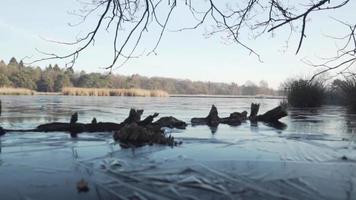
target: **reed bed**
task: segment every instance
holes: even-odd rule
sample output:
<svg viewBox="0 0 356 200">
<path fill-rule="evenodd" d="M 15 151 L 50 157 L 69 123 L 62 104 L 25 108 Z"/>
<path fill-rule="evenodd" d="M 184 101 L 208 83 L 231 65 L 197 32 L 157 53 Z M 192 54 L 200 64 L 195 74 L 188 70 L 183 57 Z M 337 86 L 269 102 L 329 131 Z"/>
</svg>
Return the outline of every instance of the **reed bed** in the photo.
<svg viewBox="0 0 356 200">
<path fill-rule="evenodd" d="M 34 95 L 37 93 L 34 91 L 29 89 L 23 88 L 12 88 L 4 87 L 0 87 L 0 95 Z"/>
<path fill-rule="evenodd" d="M 148 97 L 167 97 L 170 95 L 166 92 L 161 90 L 147 90 L 135 88 L 125 89 L 120 89 L 100 88 L 83 88 L 69 87 L 65 87 L 61 90 L 63 95 L 76 96 L 127 96 Z"/>
</svg>

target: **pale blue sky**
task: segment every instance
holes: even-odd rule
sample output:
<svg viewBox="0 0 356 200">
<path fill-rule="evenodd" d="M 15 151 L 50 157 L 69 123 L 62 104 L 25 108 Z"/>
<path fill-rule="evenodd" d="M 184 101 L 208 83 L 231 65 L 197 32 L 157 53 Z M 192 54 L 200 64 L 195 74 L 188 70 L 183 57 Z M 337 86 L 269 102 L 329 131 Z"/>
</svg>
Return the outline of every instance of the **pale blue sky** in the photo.
<svg viewBox="0 0 356 200">
<path fill-rule="evenodd" d="M 220 35 L 207 39 L 203 36 L 204 28 L 193 31 L 179 32 L 166 32 L 157 51 L 158 55 L 143 56 L 129 62 L 123 67 L 114 72 L 127 75 L 136 73 L 147 76 L 158 76 L 207 81 L 230 82 L 242 84 L 249 80 L 257 83 L 261 80 L 266 80 L 270 86 L 277 88 L 281 82 L 288 78 L 309 75 L 316 70 L 302 63 L 300 59 L 314 59 L 318 56 L 330 56 L 335 54 L 335 42 L 324 36 L 325 34 L 340 35 L 345 28 L 330 18 L 330 16 L 342 19 L 349 19 L 352 23 L 356 18 L 356 4 L 354 0 L 346 7 L 338 11 L 315 13 L 307 29 L 307 36 L 299 55 L 295 55 L 298 34 L 292 38 L 287 49 L 285 47 L 285 42 L 288 37 L 288 32 L 282 30 L 273 37 L 267 35 L 255 41 L 247 41 L 260 54 L 263 62 L 259 62 L 257 58 L 241 47 L 235 44 L 227 44 L 222 40 Z M 39 57 L 34 48 L 52 52 L 66 52 L 65 47 L 44 41 L 41 37 L 63 41 L 73 41 L 76 35 L 81 31 L 81 27 L 73 28 L 68 26 L 68 22 L 74 22 L 79 20 L 66 12 L 80 8 L 79 4 L 74 0 L 0 0 L 0 59 L 7 61 L 13 56 L 19 59 L 28 56 Z M 112 58 L 111 54 L 112 48 L 108 38 L 111 33 L 102 33 L 92 48 L 82 54 L 74 70 L 84 70 L 88 72 L 106 72 L 101 68 L 108 65 Z M 64 61 L 57 60 L 50 62 L 62 64 Z M 178 19 L 180 24 L 185 20 L 184 16 Z M 49 63 L 44 62 L 36 65 L 43 66 Z"/>
</svg>

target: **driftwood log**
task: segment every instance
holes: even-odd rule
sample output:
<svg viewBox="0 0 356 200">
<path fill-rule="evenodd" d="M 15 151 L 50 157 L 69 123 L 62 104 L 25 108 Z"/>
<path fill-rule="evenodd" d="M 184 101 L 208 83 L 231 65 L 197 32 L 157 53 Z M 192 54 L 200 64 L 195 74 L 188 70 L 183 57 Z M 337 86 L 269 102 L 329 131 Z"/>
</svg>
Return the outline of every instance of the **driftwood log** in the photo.
<svg viewBox="0 0 356 200">
<path fill-rule="evenodd" d="M 252 103 L 251 106 L 250 114 L 248 118 L 249 120 L 253 121 L 257 121 L 257 115 L 259 110 L 260 104 L 258 104 Z"/>
<path fill-rule="evenodd" d="M 131 109 L 129 115 L 122 123 L 104 122 L 98 122 L 94 117 L 91 123 L 77 123 L 78 115 L 77 113 L 74 113 L 71 118 L 70 123 L 56 122 L 44 124 L 40 125 L 34 129 L 24 130 L 3 130 L 6 132 L 65 132 L 69 132 L 75 134 L 85 132 L 105 132 L 118 131 L 126 125 L 134 123 L 138 124 L 140 126 L 144 126 L 153 125 L 161 127 L 165 127 L 183 129 L 188 125 L 186 123 L 173 117 L 163 117 L 153 123 L 154 118 L 155 118 L 160 114 L 156 113 L 150 115 L 143 120 L 141 120 L 141 116 L 144 110 L 139 110 Z"/>
<path fill-rule="evenodd" d="M 5 134 L 8 132 L 66 132 L 70 133 L 72 137 L 77 137 L 78 133 L 89 132 L 114 132 L 113 138 L 126 146 L 132 145 L 137 146 L 148 144 L 155 144 L 176 145 L 180 143 L 174 141 L 173 137 L 165 135 L 162 128 L 166 127 L 171 128 L 185 129 L 187 125 L 184 121 L 179 120 L 171 116 L 167 117 L 163 117 L 154 122 L 154 119 L 160 114 L 156 113 L 147 117 L 141 121 L 141 117 L 144 111 L 142 110 L 131 109 L 127 118 L 122 123 L 104 122 L 97 122 L 96 117 L 89 123 L 78 123 L 78 112 L 72 115 L 69 123 L 56 122 L 40 125 L 34 129 L 22 130 L 11 130 L 0 127 L 0 136 Z M 235 126 L 239 125 L 248 119 L 252 122 L 256 122 L 261 121 L 270 124 L 282 124 L 278 120 L 283 117 L 287 116 L 286 108 L 279 106 L 261 115 L 258 115 L 260 104 L 251 104 L 251 112 L 248 118 L 247 111 L 231 113 L 228 117 L 220 118 L 216 106 L 212 105 L 211 109 L 207 117 L 201 118 L 192 118 L 191 121 L 192 125 L 207 125 L 215 130 L 220 123 Z"/>
<path fill-rule="evenodd" d="M 174 128 L 181 129 L 185 129 L 187 125 L 187 123 L 183 121 L 177 119 L 174 117 L 171 116 L 167 117 L 163 117 L 158 120 L 152 124 L 154 125 L 158 125 L 160 127 Z"/>
<path fill-rule="evenodd" d="M 247 112 L 245 111 L 241 113 L 235 112 L 230 114 L 230 116 L 225 118 L 221 118 L 218 116 L 218 112 L 216 106 L 214 105 L 213 104 L 208 115 L 204 118 L 192 118 L 191 121 L 192 125 L 207 125 L 213 127 L 215 127 L 219 125 L 220 123 L 227 124 L 234 126 L 240 125 L 241 123 L 247 119 Z"/>
<path fill-rule="evenodd" d="M 252 122 L 259 122 L 257 121 L 265 122 L 271 124 L 275 123 L 277 124 L 282 123 L 278 120 L 283 117 L 287 116 L 287 112 L 285 108 L 281 106 L 278 106 L 271 110 L 261 115 L 257 115 L 259 110 L 260 104 L 251 103 L 251 111 L 249 117 L 247 117 L 247 113 L 246 111 L 240 112 L 242 113 L 237 112 L 231 113 L 229 117 L 221 118 L 218 116 L 218 112 L 216 107 L 217 106 L 213 105 L 212 106 L 209 113 L 207 117 L 201 118 L 192 118 L 191 121 L 192 125 L 207 125 L 211 127 L 217 127 L 220 123 L 225 124 L 227 124 L 233 126 L 237 126 L 248 119 Z"/>
<path fill-rule="evenodd" d="M 272 123 L 280 121 L 278 120 L 288 115 L 286 109 L 282 106 L 278 106 L 274 108 L 261 115 L 258 115 L 257 117 L 257 121 Z"/>
<path fill-rule="evenodd" d="M 187 125 L 184 121 L 179 120 L 173 117 L 163 117 L 153 123 L 154 119 L 160 114 L 155 113 L 146 117 L 144 120 L 140 120 L 144 110 L 139 110 L 131 109 L 127 118 L 122 123 L 102 122 L 97 122 L 95 117 L 90 123 L 77 123 L 78 119 L 78 112 L 72 115 L 69 123 L 57 122 L 50 123 L 39 125 L 35 129 L 17 130 L 4 129 L 0 126 L 0 136 L 5 134 L 8 132 L 66 132 L 70 133 L 72 137 L 77 137 L 78 133 L 89 132 L 114 132 L 113 138 L 121 143 L 131 144 L 137 146 L 148 144 L 157 144 L 176 145 L 180 143 L 174 141 L 174 138 L 170 136 L 167 137 L 162 129 L 163 127 L 185 129 Z"/>
<path fill-rule="evenodd" d="M 141 126 L 136 123 L 132 123 L 127 125 L 126 125 L 122 128 L 119 130 L 115 132 L 113 136 L 115 141 L 119 141 L 122 147 L 138 146 L 158 144 L 164 145 L 175 146 L 181 144 L 181 142 L 176 142 L 172 136 L 166 136 L 164 132 L 159 126 L 155 125 Z"/>
</svg>

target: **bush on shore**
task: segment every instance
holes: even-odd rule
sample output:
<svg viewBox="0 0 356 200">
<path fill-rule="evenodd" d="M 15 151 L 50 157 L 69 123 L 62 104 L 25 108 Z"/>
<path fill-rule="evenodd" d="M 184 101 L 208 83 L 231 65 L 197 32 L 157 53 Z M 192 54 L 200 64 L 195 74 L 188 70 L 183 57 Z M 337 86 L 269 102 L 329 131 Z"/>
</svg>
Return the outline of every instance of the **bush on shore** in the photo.
<svg viewBox="0 0 356 200">
<path fill-rule="evenodd" d="M 325 92 L 325 88 L 324 84 L 320 81 L 314 80 L 316 81 L 311 81 L 303 79 L 296 79 L 298 80 L 293 80 L 286 83 L 285 87 L 288 101 L 289 105 L 296 107 L 317 107 L 321 106 L 324 102 Z"/>
<path fill-rule="evenodd" d="M 334 81 L 333 84 L 334 86 L 340 95 L 341 96 L 340 98 L 344 105 L 349 106 L 351 109 L 356 110 L 356 77 L 346 78 L 348 79 L 341 81 L 342 80 Z"/>
</svg>

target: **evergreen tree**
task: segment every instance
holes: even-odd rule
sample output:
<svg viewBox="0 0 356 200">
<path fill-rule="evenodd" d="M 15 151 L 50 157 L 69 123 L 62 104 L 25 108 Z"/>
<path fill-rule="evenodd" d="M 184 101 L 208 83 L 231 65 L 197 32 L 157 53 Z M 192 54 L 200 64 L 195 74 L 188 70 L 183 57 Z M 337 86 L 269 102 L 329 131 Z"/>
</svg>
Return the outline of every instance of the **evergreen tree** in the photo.
<svg viewBox="0 0 356 200">
<path fill-rule="evenodd" d="M 9 62 L 8 65 L 9 66 L 18 66 L 18 63 L 15 57 L 12 57 Z"/>
<path fill-rule="evenodd" d="M 19 68 L 23 68 L 24 66 L 24 64 L 22 60 L 21 60 L 18 65 Z"/>
</svg>

